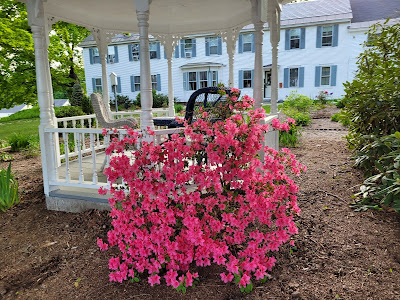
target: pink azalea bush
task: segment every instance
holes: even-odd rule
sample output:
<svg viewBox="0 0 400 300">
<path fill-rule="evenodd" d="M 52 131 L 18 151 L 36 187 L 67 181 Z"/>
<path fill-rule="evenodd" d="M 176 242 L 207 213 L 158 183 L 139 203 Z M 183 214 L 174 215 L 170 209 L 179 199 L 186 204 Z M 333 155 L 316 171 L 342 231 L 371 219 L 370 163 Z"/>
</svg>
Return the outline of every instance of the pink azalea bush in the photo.
<svg viewBox="0 0 400 300">
<path fill-rule="evenodd" d="M 264 279 L 275 264 L 276 260 L 273 255 L 283 244 L 292 242 L 291 237 L 299 232 L 293 218 L 300 212 L 296 195 L 298 188 L 286 172 L 288 170 L 297 175 L 305 169 L 286 148 L 279 152 L 262 145 L 264 134 L 269 130 L 268 125 L 260 125 L 260 120 L 266 116 L 263 109 L 247 111 L 248 117 L 241 113 L 233 114 L 225 120 L 213 123 L 207 119 L 208 112 L 203 113 L 204 119 L 199 119 L 194 123 L 185 127 L 183 134 L 176 134 L 161 145 L 140 141 L 140 147 L 136 147 L 140 138 L 139 133 L 129 128 L 126 137 L 121 140 L 115 138 L 107 150 L 107 154 L 115 153 L 105 173 L 112 185 L 109 191 L 113 229 L 108 232 L 107 244 L 98 238 L 98 245 L 103 250 L 107 250 L 109 246 L 118 247 L 122 254 L 109 260 L 110 281 L 137 280 L 138 274 L 146 278 L 151 285 L 165 283 L 185 292 L 186 288 L 195 284 L 199 274 L 192 271 L 194 265 L 204 267 L 214 264 L 223 266 L 226 271 L 220 274 L 222 281 L 226 283 L 234 280 L 242 290 L 252 290 L 252 281 Z M 246 96 L 239 99 L 235 94 L 226 101 L 226 109 L 242 112 L 252 106 L 254 100 Z M 275 120 L 272 127 L 288 131 L 289 125 Z M 263 163 L 259 158 L 259 151 L 265 151 Z M 125 150 L 140 148 L 129 153 Z M 124 185 L 116 184 L 121 178 Z M 104 188 L 99 193 L 107 193 Z"/>
</svg>

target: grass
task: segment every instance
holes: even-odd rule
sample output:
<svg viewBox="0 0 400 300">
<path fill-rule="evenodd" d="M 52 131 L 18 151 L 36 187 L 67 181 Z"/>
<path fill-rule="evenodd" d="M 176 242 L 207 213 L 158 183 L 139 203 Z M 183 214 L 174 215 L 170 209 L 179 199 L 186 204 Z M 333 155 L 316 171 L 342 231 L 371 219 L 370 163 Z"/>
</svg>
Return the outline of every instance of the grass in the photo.
<svg viewBox="0 0 400 300">
<path fill-rule="evenodd" d="M 17 134 L 22 134 L 27 135 L 38 136 L 39 132 L 38 131 L 38 127 L 40 123 L 40 121 L 37 117 L 36 119 L 14 120 L 5 122 L 1 121 L 0 130 L 0 136 L 2 140 L 8 140 L 14 133 Z"/>
<path fill-rule="evenodd" d="M 33 107 L 33 108 L 20 111 L 7 117 L 2 118 L 0 119 L 0 123 L 2 123 L 14 120 L 30 119 L 34 119 L 39 118 L 39 113 L 40 115 L 39 108 L 40 107 Z"/>
</svg>

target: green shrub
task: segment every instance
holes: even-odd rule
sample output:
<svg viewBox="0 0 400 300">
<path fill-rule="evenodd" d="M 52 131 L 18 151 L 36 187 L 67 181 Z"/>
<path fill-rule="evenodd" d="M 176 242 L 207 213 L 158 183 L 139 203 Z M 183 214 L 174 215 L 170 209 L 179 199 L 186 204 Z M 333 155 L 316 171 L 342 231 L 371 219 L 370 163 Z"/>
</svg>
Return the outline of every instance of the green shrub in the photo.
<svg viewBox="0 0 400 300">
<path fill-rule="evenodd" d="M 8 146 L 8 142 L 4 140 L 0 140 L 0 149 Z"/>
<path fill-rule="evenodd" d="M 185 106 L 181 104 L 175 104 L 175 112 L 178 113 L 179 113 L 185 110 Z"/>
<path fill-rule="evenodd" d="M 293 118 L 296 122 L 296 126 L 308 126 L 311 122 L 311 118 L 308 112 L 300 112 L 295 109 L 286 109 L 288 110 L 284 110 L 284 112 L 288 117 Z"/>
<path fill-rule="evenodd" d="M 0 210 L 3 212 L 15 205 L 19 203 L 18 186 L 18 182 L 14 178 L 13 174 L 11 172 L 11 163 L 10 163 L 7 170 L 3 169 L 0 170 Z"/>
<path fill-rule="evenodd" d="M 345 100 L 345 107 L 351 117 L 351 122 L 348 140 L 351 146 L 358 150 L 364 146 L 363 136 L 368 135 L 374 135 L 380 137 L 392 134 L 397 131 L 400 131 L 400 86 L 399 82 L 400 74 L 400 24 L 397 23 L 391 26 L 386 26 L 386 24 L 377 24 L 372 26 L 368 34 L 375 37 L 369 43 L 370 47 L 358 57 L 358 70 L 352 82 L 348 82 L 344 84 L 346 93 Z"/>
<path fill-rule="evenodd" d="M 342 111 L 331 116 L 331 120 L 335 122 L 339 122 L 346 127 L 350 125 L 350 118 L 347 112 L 343 110 Z"/>
<path fill-rule="evenodd" d="M 279 134 L 279 140 L 280 146 L 289 147 L 294 147 L 296 146 L 301 135 L 300 128 L 297 126 L 293 124 L 290 124 L 290 129 L 288 132 L 284 131 L 280 131 Z"/>
<path fill-rule="evenodd" d="M 15 133 L 9 137 L 8 142 L 11 147 L 11 152 L 18 152 L 29 148 L 33 148 L 38 149 L 39 147 L 38 136 L 33 136 Z"/>
<path fill-rule="evenodd" d="M 303 113 L 308 112 L 313 109 L 314 103 L 314 102 L 311 98 L 301 94 L 298 94 L 297 91 L 292 91 L 282 104 L 282 108 L 284 112 L 287 110 L 292 110 L 294 109 L 298 111 Z"/>
<path fill-rule="evenodd" d="M 84 96 L 82 87 L 81 86 L 79 83 L 76 83 L 73 85 L 71 98 L 69 100 L 71 106 L 78 106 L 78 107 L 82 105 L 82 100 Z"/>
<path fill-rule="evenodd" d="M 369 177 L 365 180 L 358 193 L 354 196 L 362 198 L 353 204 L 361 209 L 368 208 L 391 207 L 400 212 L 400 131 L 390 135 L 379 138 L 371 137 L 371 142 L 364 147 L 361 151 L 357 153 L 357 158 L 356 163 L 371 171 L 367 173 Z"/>
<path fill-rule="evenodd" d="M 29 119 L 39 118 L 40 113 L 39 111 L 39 107 L 37 106 L 30 109 L 26 109 L 18 112 L 7 117 L 2 118 L 1 117 L 0 122 L 6 122 L 14 120 Z"/>
<path fill-rule="evenodd" d="M 345 107 L 345 99 L 337 99 L 335 102 L 336 107 L 341 109 Z"/>
<path fill-rule="evenodd" d="M 323 105 L 323 106 L 327 104 L 329 99 L 329 97 L 334 93 L 330 93 L 327 91 L 320 91 L 318 95 L 316 97 L 316 103 Z"/>
<path fill-rule="evenodd" d="M 55 114 L 57 118 L 60 118 L 78 116 L 85 115 L 81 107 L 75 106 L 64 106 L 60 107 L 56 107 L 55 110 Z"/>
<path fill-rule="evenodd" d="M 153 108 L 159 108 L 168 107 L 168 96 L 164 94 L 158 93 L 153 89 L 152 91 L 153 99 Z M 141 107 L 141 103 L 140 94 L 139 92 L 138 94 L 135 101 L 132 103 L 136 106 L 139 107 Z"/>
<path fill-rule="evenodd" d="M 94 113 L 94 110 L 91 102 L 89 98 L 85 94 L 82 99 L 81 107 L 83 112 L 88 115 Z"/>
</svg>

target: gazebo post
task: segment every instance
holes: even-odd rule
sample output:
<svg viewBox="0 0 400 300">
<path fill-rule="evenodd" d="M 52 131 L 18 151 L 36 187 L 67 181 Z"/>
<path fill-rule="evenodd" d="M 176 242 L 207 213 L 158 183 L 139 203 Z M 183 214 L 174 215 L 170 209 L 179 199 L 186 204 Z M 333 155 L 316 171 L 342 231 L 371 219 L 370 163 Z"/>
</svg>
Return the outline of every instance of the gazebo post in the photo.
<svg viewBox="0 0 400 300">
<path fill-rule="evenodd" d="M 270 32 L 270 40 L 272 51 L 272 56 L 271 79 L 271 114 L 276 114 L 278 111 L 277 100 L 278 102 L 278 47 L 280 39 L 280 18 L 281 6 L 278 4 L 274 5 L 273 3 L 269 2 L 268 17 L 268 21 Z"/>
<path fill-rule="evenodd" d="M 230 87 L 234 87 L 234 59 L 236 48 L 236 42 L 241 29 L 238 28 L 232 28 L 228 30 L 220 33 L 222 37 L 226 44 L 228 56 L 229 58 L 229 85 Z"/>
<path fill-rule="evenodd" d="M 110 38 L 107 38 L 106 32 L 104 30 L 95 28 L 97 29 L 92 29 L 92 33 L 96 42 L 99 53 L 101 65 L 102 73 L 102 90 L 103 100 L 107 108 L 108 113 L 110 114 L 110 118 L 113 118 L 111 114 L 110 103 L 109 85 L 109 81 L 107 71 L 107 61 L 108 49 L 108 45 Z"/>
<path fill-rule="evenodd" d="M 39 131 L 41 154 L 43 178 L 44 192 L 48 197 L 50 191 L 56 189 L 56 186 L 50 187 L 49 181 L 55 181 L 57 174 L 57 169 L 55 155 L 54 141 L 51 134 L 45 134 L 45 128 L 55 128 L 54 102 L 53 97 L 49 62 L 48 57 L 48 39 L 46 35 L 48 34 L 46 17 L 44 11 L 43 0 L 26 0 L 28 15 L 28 22 L 32 30 L 33 36 L 35 55 L 35 62 L 38 100 L 40 111 L 40 120 Z"/>
<path fill-rule="evenodd" d="M 261 108 L 262 104 L 263 96 L 263 58 L 262 54 L 263 36 L 264 23 L 261 20 L 261 2 L 258 0 L 252 0 L 252 17 L 255 31 L 254 36 L 255 34 L 255 52 L 254 67 L 253 90 L 253 98 L 255 99 L 255 103 L 254 108 Z"/>
<path fill-rule="evenodd" d="M 141 105 L 142 112 L 141 115 L 141 128 L 145 129 L 148 127 L 153 130 L 154 126 L 152 112 L 153 99 L 152 94 L 151 74 L 150 67 L 149 44 L 149 30 L 148 32 L 149 24 L 149 0 L 134 0 L 136 8 L 136 14 L 137 14 L 141 53 L 143 53 L 140 58 L 140 83 Z"/>
</svg>

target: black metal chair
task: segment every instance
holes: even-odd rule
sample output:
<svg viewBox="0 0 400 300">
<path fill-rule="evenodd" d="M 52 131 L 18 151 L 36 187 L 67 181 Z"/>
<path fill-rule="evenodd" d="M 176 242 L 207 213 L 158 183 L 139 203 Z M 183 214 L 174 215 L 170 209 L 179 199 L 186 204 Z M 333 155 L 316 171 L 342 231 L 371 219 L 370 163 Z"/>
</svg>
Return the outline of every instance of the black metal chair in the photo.
<svg viewBox="0 0 400 300">
<path fill-rule="evenodd" d="M 225 100 L 227 96 L 231 95 L 231 91 L 229 88 L 207 87 L 195 91 L 190 97 L 187 103 L 185 116 L 184 118 L 189 124 L 193 122 L 197 119 L 196 113 L 200 107 L 204 107 L 203 111 L 207 111 L 214 107 L 218 104 Z M 184 125 L 173 118 L 161 118 L 154 118 L 153 120 L 155 126 L 168 126 L 168 128 L 172 128 L 183 127 Z M 219 91 L 225 90 L 225 95 Z"/>
</svg>

